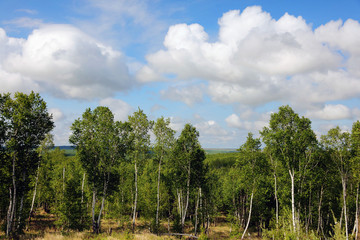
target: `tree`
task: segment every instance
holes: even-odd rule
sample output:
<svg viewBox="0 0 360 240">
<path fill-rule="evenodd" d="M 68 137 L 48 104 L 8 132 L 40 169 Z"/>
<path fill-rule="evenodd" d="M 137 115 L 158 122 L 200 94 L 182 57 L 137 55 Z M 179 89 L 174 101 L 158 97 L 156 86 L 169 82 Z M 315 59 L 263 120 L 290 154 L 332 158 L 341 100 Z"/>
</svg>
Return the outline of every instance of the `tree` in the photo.
<svg viewBox="0 0 360 240">
<path fill-rule="evenodd" d="M 267 168 L 265 159 L 264 155 L 261 150 L 261 143 L 260 139 L 253 138 L 253 134 L 249 132 L 246 142 L 238 149 L 240 156 L 237 162 L 237 167 L 241 173 L 243 177 L 242 181 L 245 192 L 250 195 L 250 203 L 247 222 L 243 233 L 241 239 L 243 239 L 249 226 L 250 221 L 252 213 L 253 202 L 254 194 L 259 184 L 263 174 L 266 173 Z"/>
<path fill-rule="evenodd" d="M 4 146 L 9 157 L 11 157 L 11 183 L 9 187 L 9 205 L 7 214 L 6 229 L 6 235 L 9 236 L 23 230 L 24 198 L 28 190 L 29 178 L 34 172 L 38 164 L 39 158 L 36 150 L 45 137 L 53 128 L 52 116 L 48 113 L 45 101 L 41 98 L 39 94 L 32 92 L 29 95 L 17 92 L 12 100 L 9 94 L 0 95 L 0 113 L 2 125 L 0 130 L 2 137 L 2 146 Z"/>
<path fill-rule="evenodd" d="M 288 106 L 281 106 L 278 113 L 273 113 L 270 120 L 269 127 L 265 127 L 261 133 L 264 142 L 271 150 L 281 163 L 288 171 L 291 182 L 291 206 L 293 230 L 295 232 L 297 228 L 296 224 L 295 207 L 295 178 L 299 172 L 302 165 L 309 160 L 309 155 L 311 152 L 312 147 L 316 145 L 316 137 L 311 128 L 311 122 L 308 118 L 300 117 Z"/>
<path fill-rule="evenodd" d="M 174 173 L 174 177 L 176 192 L 178 206 L 178 210 L 182 229 L 183 230 L 187 213 L 188 213 L 189 201 L 191 187 L 199 187 L 200 178 L 204 177 L 203 163 L 205 158 L 205 155 L 204 151 L 201 147 L 198 139 L 199 133 L 196 128 L 189 124 L 186 124 L 175 144 L 174 149 L 172 163 L 172 169 Z"/>
<path fill-rule="evenodd" d="M 138 167 L 139 161 L 144 160 L 148 150 L 150 143 L 150 139 L 149 130 L 152 128 L 153 122 L 148 120 L 146 115 L 139 107 L 138 111 L 134 112 L 133 115 L 128 117 L 128 121 L 131 128 L 130 138 L 133 142 L 131 154 L 131 159 L 133 160 L 135 173 L 134 176 L 135 189 L 133 210 L 132 229 L 134 232 L 135 228 L 135 224 L 137 211 L 138 193 Z"/>
<path fill-rule="evenodd" d="M 59 201 L 56 206 L 56 211 L 58 218 L 56 222 L 59 225 L 64 229 L 78 230 L 81 231 L 87 227 L 90 222 L 88 217 L 86 213 L 86 203 L 87 202 L 83 201 L 82 190 L 83 170 L 79 161 L 77 157 L 68 157 L 65 161 L 60 164 L 66 167 L 66 176 L 63 182 L 58 182 L 58 186 L 61 190 L 61 194 L 58 194 Z M 58 177 L 63 178 L 61 171 Z M 58 170 L 61 170 L 61 166 Z"/>
<path fill-rule="evenodd" d="M 346 239 L 349 239 L 348 232 L 348 220 L 347 205 L 346 201 L 347 197 L 347 186 L 348 180 L 350 176 L 351 162 L 350 154 L 351 144 L 350 137 L 350 133 L 346 132 L 342 132 L 340 128 L 336 127 L 329 130 L 327 135 L 321 136 L 322 143 L 330 152 L 331 159 L 333 160 L 336 165 L 338 170 L 341 177 L 342 186 L 343 194 L 343 207 L 345 223 L 345 229 Z"/>
<path fill-rule="evenodd" d="M 360 174 L 360 121 L 355 121 L 357 122 L 353 123 L 351 135 L 351 139 L 352 153 L 353 153 L 351 165 L 352 167 L 352 174 L 354 179 L 356 183 L 356 199 L 355 224 L 354 222 L 355 230 L 355 239 L 357 239 L 359 230 L 358 228 L 359 226 L 359 201 L 358 203 L 359 195 Z"/>
<path fill-rule="evenodd" d="M 101 217 L 104 206 L 104 202 L 107 195 L 107 191 L 109 186 L 110 175 L 114 169 L 114 165 L 118 163 L 123 158 L 124 150 L 122 146 L 122 140 L 120 128 L 122 124 L 118 123 L 115 123 L 113 115 L 109 108 L 100 106 L 92 110 L 88 109 L 83 113 L 82 118 L 77 119 L 72 125 L 71 130 L 73 131 L 69 141 L 76 146 L 77 153 L 87 174 L 89 183 L 91 184 L 93 190 L 92 205 L 92 221 L 94 234 L 100 232 Z M 101 206 L 96 220 L 95 208 L 97 195 L 98 191 L 102 195 Z"/>
<path fill-rule="evenodd" d="M 53 135 L 48 133 L 45 138 L 41 143 L 37 150 L 40 158 L 37 169 L 35 181 L 33 194 L 31 206 L 29 213 L 28 222 L 29 225 L 31 221 L 31 215 L 32 217 L 34 205 L 37 192 L 37 189 L 40 171 L 41 171 L 40 166 L 41 168 L 41 161 L 48 153 L 54 146 L 53 137 Z"/>
<path fill-rule="evenodd" d="M 164 117 L 160 117 L 162 118 L 158 118 L 154 125 L 153 131 L 156 137 L 154 150 L 155 150 L 156 157 L 158 161 L 158 170 L 157 193 L 157 198 L 156 221 L 156 226 L 158 229 L 159 223 L 159 219 L 160 199 L 160 186 L 161 170 L 162 162 L 165 160 L 163 159 L 169 156 L 171 152 L 169 151 L 171 150 L 175 140 L 174 137 L 175 131 L 173 130 L 169 127 L 170 123 L 170 119 L 164 119 Z"/>
</svg>

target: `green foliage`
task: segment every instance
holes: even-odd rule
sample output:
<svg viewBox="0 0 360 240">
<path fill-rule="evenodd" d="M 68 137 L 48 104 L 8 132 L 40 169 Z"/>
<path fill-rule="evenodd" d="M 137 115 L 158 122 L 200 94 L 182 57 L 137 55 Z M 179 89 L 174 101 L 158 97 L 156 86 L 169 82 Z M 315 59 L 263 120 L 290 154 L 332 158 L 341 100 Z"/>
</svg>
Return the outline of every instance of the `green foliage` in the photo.
<svg viewBox="0 0 360 240">
<path fill-rule="evenodd" d="M 31 179 L 37 168 L 40 159 L 36 150 L 47 134 L 51 131 L 54 126 L 51 115 L 47 111 L 46 103 L 42 99 L 39 94 L 32 92 L 28 94 L 16 92 L 13 98 L 8 94 L 0 94 L 0 160 L 2 160 L 2 171 L 5 171 L 4 178 L 0 177 L 9 193 L 2 197 L 9 200 L 9 205 L 6 223 L 6 236 L 15 235 L 21 233 L 24 226 L 24 216 L 27 209 L 27 199 L 25 198 L 29 190 L 29 184 Z"/>
<path fill-rule="evenodd" d="M 321 238 L 316 235 L 313 231 L 311 231 L 307 233 L 303 226 L 300 223 L 299 229 L 296 230 L 298 231 L 293 231 L 292 228 L 292 220 L 291 211 L 288 209 L 283 209 L 282 214 L 279 218 L 279 223 L 276 228 L 276 224 L 275 219 L 273 219 L 271 224 L 271 228 L 263 229 L 263 238 L 265 239 L 290 240 L 320 240 Z"/>
<path fill-rule="evenodd" d="M 90 220 L 87 214 L 86 205 L 86 201 L 82 201 L 82 191 L 81 187 L 82 177 L 82 170 L 81 168 L 74 157 L 67 165 L 67 177 L 64 190 L 61 194 L 61 197 L 58 205 L 56 211 L 58 215 L 57 225 L 58 225 L 66 229 L 77 230 L 82 231 L 90 225 Z"/>
<path fill-rule="evenodd" d="M 232 224 L 232 238 L 240 238 L 248 220 L 250 232 L 262 227 L 264 239 L 321 239 L 346 239 L 344 217 L 346 208 L 349 234 L 354 228 L 358 206 L 358 191 L 360 184 L 360 121 L 354 122 L 351 134 L 343 131 L 338 127 L 331 129 L 318 145 L 309 119 L 299 116 L 288 106 L 282 106 L 277 113 L 272 114 L 269 124 L 261 133 L 263 144 L 249 132 L 246 142 L 235 153 L 216 150 L 204 151 L 199 142 L 199 133 L 193 125 L 186 124 L 178 137 L 170 127 L 170 120 L 162 117 L 153 123 L 140 108 L 125 122 L 116 122 L 112 113 L 107 107 L 98 107 L 93 110 L 87 108 L 81 117 L 73 122 L 70 140 L 76 147 L 76 158 L 57 148 L 51 150 L 51 136 L 46 134 L 53 126 L 45 104 L 37 93 L 28 95 L 17 93 L 12 99 L 10 94 L 0 94 L 0 221 L 4 223 L 4 232 L 9 231 L 6 227 L 9 203 L 15 203 L 13 224 L 11 230 L 20 232 L 24 225 L 23 217 L 27 214 L 36 185 L 35 207 L 43 207 L 46 212 L 55 213 L 59 228 L 71 230 L 82 230 L 88 228 L 92 217 L 93 227 L 100 229 L 101 216 L 116 220 L 119 228 L 126 231 L 131 225 L 129 216 L 138 217 L 154 232 L 160 233 L 165 231 L 164 221 L 168 219 L 172 232 L 189 232 L 193 230 L 191 223 L 201 230 L 200 239 L 208 239 L 204 229 L 211 227 L 216 218 L 226 219 L 224 224 Z M 154 135 L 154 143 L 150 143 L 150 130 Z M 18 192 L 14 201 L 10 201 L 14 191 Z M 276 206 L 281 216 L 276 220 Z M 134 238 L 133 234 L 125 234 L 125 238 Z M 341 225 L 336 219 L 342 219 Z M 20 219 L 20 224 L 15 223 Z"/>
</svg>

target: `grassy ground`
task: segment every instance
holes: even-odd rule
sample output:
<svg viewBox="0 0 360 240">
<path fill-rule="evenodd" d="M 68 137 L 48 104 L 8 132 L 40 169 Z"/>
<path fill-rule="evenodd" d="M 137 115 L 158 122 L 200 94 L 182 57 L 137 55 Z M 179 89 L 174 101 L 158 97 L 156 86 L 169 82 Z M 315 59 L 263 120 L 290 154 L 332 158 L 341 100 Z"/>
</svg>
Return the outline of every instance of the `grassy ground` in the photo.
<svg viewBox="0 0 360 240">
<path fill-rule="evenodd" d="M 87 239 L 109 240 L 116 239 L 122 239 L 127 240 L 131 239 L 140 240 L 179 239 L 178 237 L 163 235 L 158 236 L 149 231 L 149 222 L 138 220 L 135 234 L 131 233 L 130 226 L 131 226 L 129 222 L 119 222 L 118 220 L 108 219 L 102 220 L 102 233 L 98 235 L 94 235 L 91 231 L 91 229 L 82 232 L 64 231 L 55 225 L 55 216 L 51 214 L 46 214 L 45 212 L 41 211 L 34 216 L 28 230 L 25 231 L 25 234 L 20 237 L 20 239 L 54 240 Z M 207 235 L 208 239 L 239 239 L 237 235 L 230 238 L 230 226 L 227 222 L 219 220 L 216 225 L 212 224 L 209 232 Z M 163 222 L 162 229 L 165 234 L 167 227 L 167 222 Z M 0 231 L 0 239 L 5 239 L 5 233 Z M 192 229 L 190 226 L 186 231 L 187 233 L 191 234 Z M 186 237 L 181 239 L 187 239 Z M 250 239 L 256 239 L 255 237 Z"/>
</svg>

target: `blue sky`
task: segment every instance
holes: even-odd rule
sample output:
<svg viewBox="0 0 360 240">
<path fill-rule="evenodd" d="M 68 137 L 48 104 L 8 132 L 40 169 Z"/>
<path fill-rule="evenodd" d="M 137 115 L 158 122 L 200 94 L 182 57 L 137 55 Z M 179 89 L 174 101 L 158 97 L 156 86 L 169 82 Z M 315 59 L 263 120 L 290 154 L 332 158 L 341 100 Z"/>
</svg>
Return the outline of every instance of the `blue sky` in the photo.
<svg viewBox="0 0 360 240">
<path fill-rule="evenodd" d="M 249 131 L 257 134 L 268 123 L 271 112 L 276 112 L 279 106 L 288 104 L 298 113 L 311 119 L 313 128 L 318 136 L 338 125 L 345 131 L 350 130 L 353 122 L 360 118 L 359 98 L 360 94 L 360 0 L 335 1 L 235 0 L 156 1 L 136 0 L 71 0 L 55 1 L 33 0 L 6 0 L 0 2 L 0 92 L 38 91 L 48 104 L 49 111 L 53 114 L 56 127 L 54 131 L 56 145 L 68 145 L 69 127 L 87 108 L 102 105 L 110 107 L 118 120 L 124 120 L 140 106 L 152 121 L 161 116 L 171 118 L 172 126 L 179 133 L 185 123 L 191 123 L 199 130 L 202 147 L 219 147 L 238 148 L 244 141 Z"/>
</svg>

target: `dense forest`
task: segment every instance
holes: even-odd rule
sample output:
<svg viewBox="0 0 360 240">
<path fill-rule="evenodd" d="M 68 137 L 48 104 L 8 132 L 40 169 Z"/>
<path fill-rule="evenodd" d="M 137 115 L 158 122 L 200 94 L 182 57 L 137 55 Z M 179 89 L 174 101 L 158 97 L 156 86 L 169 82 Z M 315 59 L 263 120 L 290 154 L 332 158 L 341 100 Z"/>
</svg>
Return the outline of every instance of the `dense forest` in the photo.
<svg viewBox="0 0 360 240">
<path fill-rule="evenodd" d="M 80 118 L 73 122 L 69 141 L 76 149 L 76 156 L 68 156 L 65 151 L 54 147 L 53 138 L 51 134 L 54 124 L 43 99 L 37 93 L 0 94 L 0 221 L 4 235 L 11 237 L 20 236 L 30 224 L 37 208 L 56 216 L 57 229 L 78 231 L 91 230 L 95 234 L 102 232 L 102 222 L 106 219 L 116 219 L 133 232 L 137 231 L 137 220 L 147 221 L 151 232 L 158 234 L 169 233 L 182 233 L 206 238 L 214 223 L 220 218 L 231 226 L 231 236 L 235 238 L 249 238 L 249 232 L 265 239 L 358 239 L 360 165 L 360 121 L 355 122 L 350 133 L 337 127 L 330 129 L 326 135 L 317 136 L 312 129 L 310 120 L 295 113 L 290 106 L 282 106 L 271 116 L 269 124 L 260 131 L 260 139 L 249 133 L 245 141 L 236 152 L 228 153 L 207 154 L 199 143 L 199 132 L 189 123 L 178 133 L 171 129 L 170 120 L 162 117 L 152 122 L 140 108 L 124 122 L 115 121 L 110 108 L 100 106 L 94 109 L 86 109 Z"/>
</svg>

